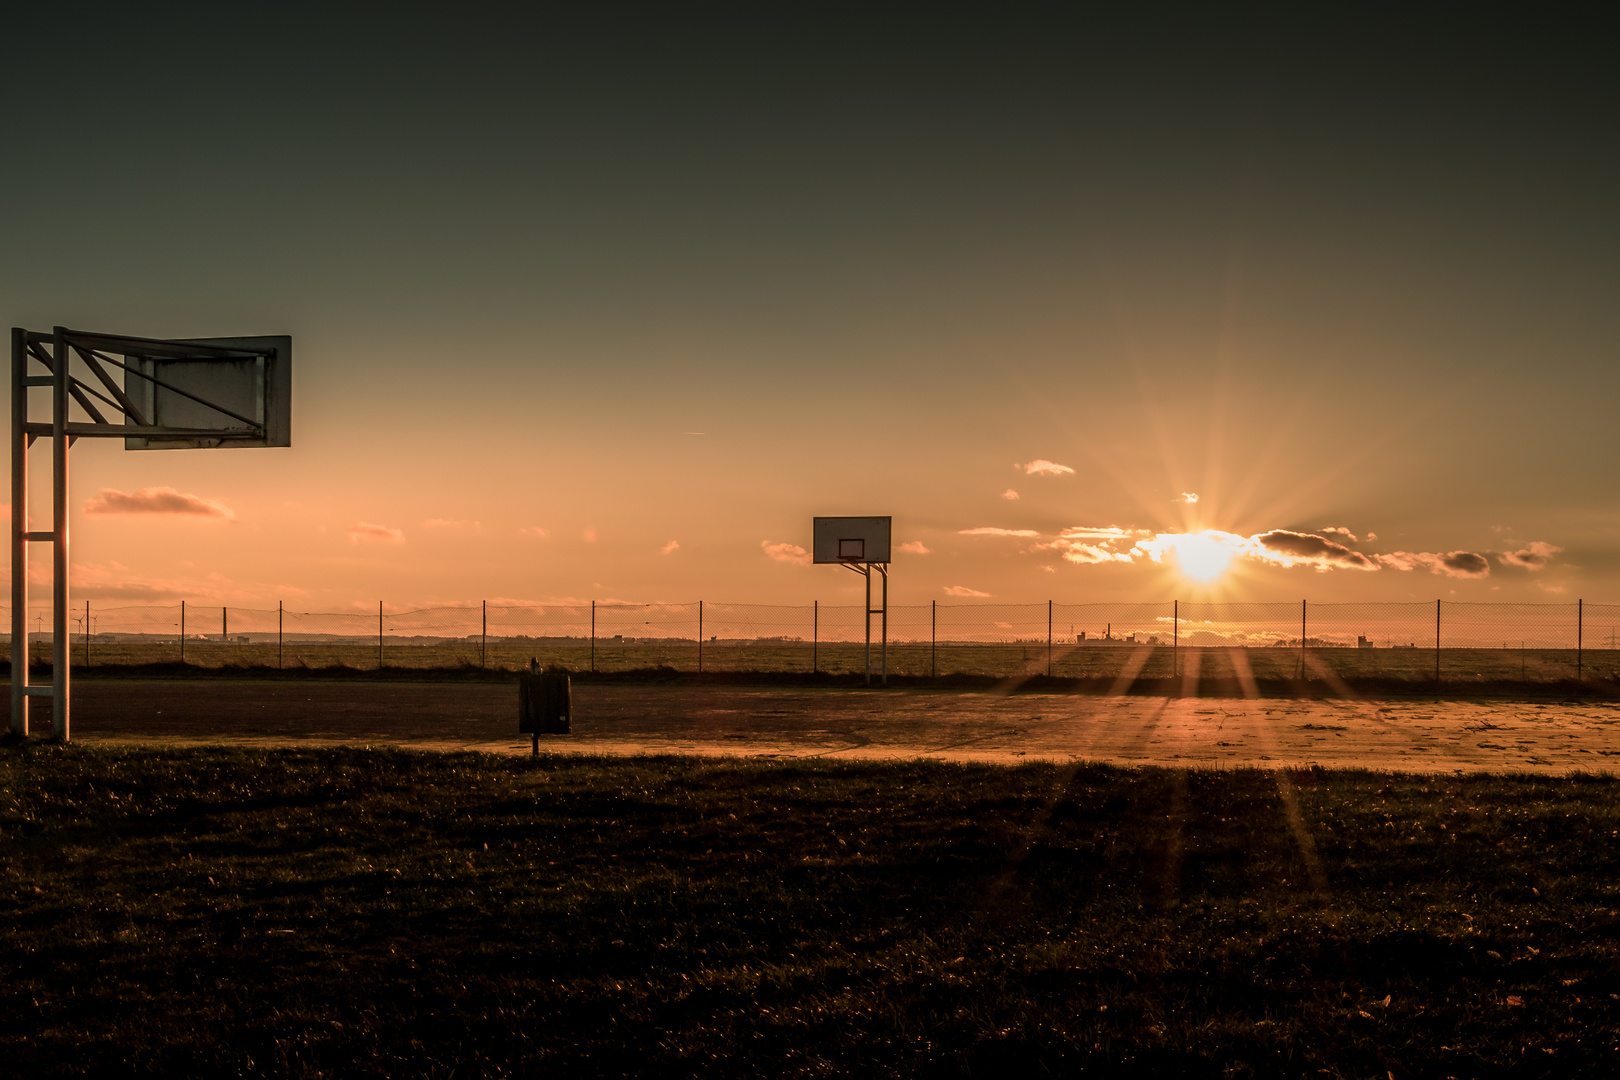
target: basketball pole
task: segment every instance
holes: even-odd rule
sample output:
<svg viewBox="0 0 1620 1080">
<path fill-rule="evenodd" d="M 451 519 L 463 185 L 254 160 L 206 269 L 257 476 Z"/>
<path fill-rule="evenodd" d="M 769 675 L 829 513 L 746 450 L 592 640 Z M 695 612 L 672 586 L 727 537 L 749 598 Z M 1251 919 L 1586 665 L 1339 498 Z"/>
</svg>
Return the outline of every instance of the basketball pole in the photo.
<svg viewBox="0 0 1620 1080">
<path fill-rule="evenodd" d="M 871 594 L 870 566 L 858 570 L 863 576 L 865 584 L 865 614 L 863 619 L 865 635 L 864 662 L 864 685 L 870 685 L 871 669 L 870 662 L 871 642 L 870 638 Z"/>
<path fill-rule="evenodd" d="M 67 645 L 70 600 L 68 587 L 69 553 L 68 509 L 69 501 L 67 424 L 69 416 L 70 369 L 67 330 L 59 325 L 53 328 L 54 341 L 52 439 L 53 493 L 53 594 L 52 691 L 53 739 L 65 743 L 69 738 L 70 651 Z"/>
<path fill-rule="evenodd" d="M 27 438 L 25 430 L 27 418 L 27 332 L 22 328 L 12 328 L 12 371 L 11 492 L 12 531 L 11 560 L 11 639 L 10 732 L 15 738 L 28 736 L 29 648 L 26 629 L 27 583 Z"/>
</svg>

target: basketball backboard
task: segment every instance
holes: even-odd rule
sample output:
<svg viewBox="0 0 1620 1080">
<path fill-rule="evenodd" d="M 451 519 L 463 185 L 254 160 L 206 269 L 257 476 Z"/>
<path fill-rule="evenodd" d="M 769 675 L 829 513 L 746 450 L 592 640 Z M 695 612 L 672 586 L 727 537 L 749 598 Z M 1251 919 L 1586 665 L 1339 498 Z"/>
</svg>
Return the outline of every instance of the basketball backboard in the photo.
<svg viewBox="0 0 1620 1080">
<path fill-rule="evenodd" d="M 814 517 L 813 522 L 813 562 L 817 564 L 860 563 L 888 564 L 890 560 L 892 517 Z"/>
<path fill-rule="evenodd" d="M 183 339 L 168 344 L 217 350 L 221 355 L 172 355 L 161 348 L 125 354 L 133 371 L 125 374 L 125 391 L 152 427 L 185 429 L 185 435 L 126 437 L 126 449 L 247 448 L 290 446 L 291 336 L 258 337 Z"/>
</svg>

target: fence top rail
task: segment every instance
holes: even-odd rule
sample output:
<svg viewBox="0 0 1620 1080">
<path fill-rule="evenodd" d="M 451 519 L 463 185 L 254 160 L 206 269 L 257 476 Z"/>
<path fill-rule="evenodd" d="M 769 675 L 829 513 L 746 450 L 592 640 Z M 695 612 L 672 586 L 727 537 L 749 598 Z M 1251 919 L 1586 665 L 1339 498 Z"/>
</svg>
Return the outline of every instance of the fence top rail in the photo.
<svg viewBox="0 0 1620 1080">
<path fill-rule="evenodd" d="M 718 611 L 809 611 L 816 607 L 824 611 L 859 610 L 861 603 L 806 602 L 795 604 L 766 604 L 728 601 L 640 602 L 610 600 L 566 603 L 500 604 L 474 602 L 403 609 L 383 609 L 385 618 L 404 618 L 434 614 L 527 613 L 537 614 L 600 611 L 644 611 L 695 612 L 699 605 Z M 890 610 L 980 613 L 1027 611 L 1033 616 L 1052 609 L 1106 611 L 1170 612 L 1179 609 L 1183 623 L 1218 612 L 1279 611 L 1299 612 L 1302 601 L 1054 601 L 971 603 L 932 601 L 910 604 L 890 603 Z M 1327 614 L 1352 609 L 1363 612 L 1388 611 L 1433 611 L 1437 602 L 1443 607 L 1483 611 L 1545 612 L 1549 614 L 1620 609 L 1620 602 L 1571 600 L 1550 602 L 1490 601 L 1312 601 L 1304 600 L 1307 619 L 1311 613 Z M 79 611 L 87 602 L 98 615 L 130 617 L 140 613 L 165 616 L 184 607 L 197 612 L 227 610 L 248 615 L 281 615 L 305 618 L 376 618 L 377 609 L 366 605 L 345 611 L 311 611 L 282 606 L 273 608 L 182 600 L 165 605 L 100 606 L 93 599 L 73 605 Z M 30 605 L 28 610 L 48 610 L 49 604 Z M 0 612 L 10 614 L 10 606 L 0 606 Z"/>
</svg>

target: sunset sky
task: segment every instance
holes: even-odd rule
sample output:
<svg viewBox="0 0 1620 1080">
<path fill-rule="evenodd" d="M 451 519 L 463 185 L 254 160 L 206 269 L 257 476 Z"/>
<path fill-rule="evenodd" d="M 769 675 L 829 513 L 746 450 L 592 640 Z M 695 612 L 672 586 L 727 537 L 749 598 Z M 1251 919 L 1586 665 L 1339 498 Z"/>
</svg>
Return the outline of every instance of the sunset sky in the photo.
<svg viewBox="0 0 1620 1080">
<path fill-rule="evenodd" d="M 86 440 L 73 449 L 75 597 L 109 605 L 175 601 L 324 610 L 504 600 L 848 602 L 856 575 L 803 564 L 813 514 L 894 516 L 893 600 L 1620 600 L 1620 478 L 1614 465 L 1620 331 L 1620 82 L 1605 32 L 1566 21 L 1424 24 L 1366 9 L 1078 15 L 999 7 L 971 17 L 824 7 L 742 16 L 624 8 L 542 15 L 514 6 L 411 10 L 38 5 L 9 19 L 0 198 L 6 229 L 0 300 L 12 325 L 172 337 L 291 333 L 295 345 L 292 449 L 134 453 Z M 44 443 L 35 452 L 34 492 L 49 494 Z"/>
</svg>

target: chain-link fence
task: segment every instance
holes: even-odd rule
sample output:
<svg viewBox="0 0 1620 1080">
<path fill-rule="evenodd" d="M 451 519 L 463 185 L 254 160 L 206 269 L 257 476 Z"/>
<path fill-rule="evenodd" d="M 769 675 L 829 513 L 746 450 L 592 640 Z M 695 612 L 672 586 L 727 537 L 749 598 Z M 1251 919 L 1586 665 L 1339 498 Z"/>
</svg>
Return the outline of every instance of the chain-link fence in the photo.
<svg viewBox="0 0 1620 1080">
<path fill-rule="evenodd" d="M 860 605 L 644 604 L 486 605 L 330 613 L 193 605 L 96 608 L 93 602 L 76 607 L 71 617 L 72 662 L 91 667 L 177 663 L 207 667 L 325 668 L 520 668 L 532 661 L 583 673 L 667 668 L 679 671 L 858 674 L 868 670 L 911 676 L 1009 676 L 1042 674 L 1072 679 L 1308 679 L 1454 683 L 1551 682 L 1620 678 L 1620 604 L 1312 603 L 970 604 L 890 605 L 885 648 L 881 616 L 872 615 L 870 652 Z M 49 609 L 29 609 L 30 653 L 36 663 L 49 662 L 51 640 Z"/>
</svg>

